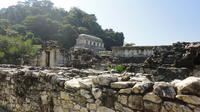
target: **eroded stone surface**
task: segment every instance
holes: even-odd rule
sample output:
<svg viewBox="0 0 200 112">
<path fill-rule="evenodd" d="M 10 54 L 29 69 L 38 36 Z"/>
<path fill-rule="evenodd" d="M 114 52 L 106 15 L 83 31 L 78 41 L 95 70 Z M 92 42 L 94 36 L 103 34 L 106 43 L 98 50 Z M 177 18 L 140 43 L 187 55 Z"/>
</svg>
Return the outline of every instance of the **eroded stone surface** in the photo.
<svg viewBox="0 0 200 112">
<path fill-rule="evenodd" d="M 164 102 L 162 107 L 161 112 L 192 112 L 192 111 L 189 107 L 179 104 L 171 102 Z"/>
<path fill-rule="evenodd" d="M 100 75 L 93 79 L 93 83 L 96 84 L 104 86 L 109 86 L 111 82 L 116 82 L 118 80 L 117 76 L 111 75 L 107 74 L 109 75 Z"/>
<path fill-rule="evenodd" d="M 5 106 L 15 112 L 25 112 L 29 111 L 40 112 L 49 112 L 47 111 L 56 112 L 199 112 L 199 95 L 195 94 L 195 88 L 193 86 L 197 87 L 198 81 L 199 78 L 188 78 L 194 81 L 186 81 L 190 83 L 185 83 L 186 78 L 185 80 L 169 83 L 171 82 L 154 82 L 132 81 L 137 84 L 137 85 L 132 88 L 129 86 L 130 80 L 125 81 L 124 80 L 122 84 L 121 81 L 117 82 L 123 74 L 114 75 L 103 72 L 102 73 L 98 72 L 101 80 L 99 80 L 97 74 L 88 72 L 88 70 L 81 70 L 70 68 L 56 68 L 52 70 L 36 70 L 32 71 L 27 68 L 18 69 L 14 68 L 0 68 L 0 105 Z M 176 94 L 174 86 L 177 88 L 181 86 L 183 88 L 177 90 L 181 91 Z M 134 87 L 136 88 L 138 92 L 132 92 Z M 136 77 L 139 77 L 138 75 L 144 75 L 144 74 L 139 73 Z M 131 74 L 131 79 L 135 76 Z M 98 79 L 97 84 L 94 80 Z M 121 87 L 117 87 L 118 83 Z M 181 84 L 184 83 L 184 88 Z M 111 85 L 115 83 L 115 86 Z"/>
<path fill-rule="evenodd" d="M 136 83 L 132 89 L 132 92 L 137 94 L 141 93 L 141 94 L 150 89 L 153 87 L 153 83 L 151 82 L 139 82 L 137 83 Z"/>
<path fill-rule="evenodd" d="M 200 78 L 196 77 L 189 77 L 184 80 L 180 82 L 175 85 L 176 86 L 179 93 L 186 94 L 193 94 L 200 95 L 200 87 L 199 89 L 200 85 Z"/>
<path fill-rule="evenodd" d="M 155 94 L 156 93 L 151 92 L 149 94 L 148 92 L 145 96 L 144 94 L 143 100 L 152 101 L 150 102 L 157 103 L 161 103 L 162 101 L 162 99 Z"/>
<path fill-rule="evenodd" d="M 176 94 L 175 88 L 170 84 L 168 83 L 162 82 L 159 82 L 155 83 L 153 88 L 154 88 L 153 92 L 157 95 L 161 97 L 171 98 L 175 98 Z"/>
<path fill-rule="evenodd" d="M 200 97 L 199 97 L 192 95 L 177 95 L 176 98 L 190 104 L 199 105 L 200 105 Z"/>
</svg>

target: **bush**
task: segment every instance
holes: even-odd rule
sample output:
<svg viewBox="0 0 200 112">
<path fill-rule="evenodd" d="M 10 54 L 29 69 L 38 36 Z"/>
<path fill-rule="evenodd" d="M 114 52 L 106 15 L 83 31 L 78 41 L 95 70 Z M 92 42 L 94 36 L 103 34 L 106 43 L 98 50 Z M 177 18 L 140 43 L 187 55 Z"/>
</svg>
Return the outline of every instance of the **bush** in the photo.
<svg viewBox="0 0 200 112">
<path fill-rule="evenodd" d="M 115 70 L 121 73 L 121 72 L 125 71 L 126 67 L 127 66 L 121 65 L 119 65 L 115 67 Z"/>
</svg>

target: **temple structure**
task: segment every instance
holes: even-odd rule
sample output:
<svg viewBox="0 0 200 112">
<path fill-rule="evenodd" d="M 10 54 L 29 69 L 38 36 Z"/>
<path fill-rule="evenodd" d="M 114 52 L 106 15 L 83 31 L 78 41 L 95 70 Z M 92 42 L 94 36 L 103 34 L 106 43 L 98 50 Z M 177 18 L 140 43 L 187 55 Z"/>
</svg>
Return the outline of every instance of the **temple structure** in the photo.
<svg viewBox="0 0 200 112">
<path fill-rule="evenodd" d="M 97 37 L 89 35 L 84 34 L 80 34 L 78 38 L 76 40 L 76 45 L 74 47 L 75 49 L 79 48 L 84 49 L 88 49 L 94 51 L 98 51 L 96 52 L 105 50 L 103 40 Z"/>
<path fill-rule="evenodd" d="M 49 41 L 45 42 L 42 46 L 42 49 L 39 50 L 41 51 L 39 51 L 37 56 L 35 58 L 31 64 L 35 66 L 48 67 L 64 66 L 65 62 L 66 64 L 65 54 L 58 45 L 56 41 Z"/>
</svg>

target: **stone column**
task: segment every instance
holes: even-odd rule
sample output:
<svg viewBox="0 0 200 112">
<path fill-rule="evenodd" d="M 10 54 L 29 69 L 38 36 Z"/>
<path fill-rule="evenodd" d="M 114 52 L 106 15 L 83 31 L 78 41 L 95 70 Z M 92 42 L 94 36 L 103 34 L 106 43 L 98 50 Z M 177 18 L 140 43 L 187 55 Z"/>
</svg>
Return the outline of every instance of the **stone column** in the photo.
<svg viewBox="0 0 200 112">
<path fill-rule="evenodd" d="M 40 59 L 39 66 L 43 66 L 42 67 L 46 66 L 46 55 L 45 51 L 42 51 Z"/>
<path fill-rule="evenodd" d="M 48 67 L 55 67 L 55 50 L 54 49 L 50 51 L 50 66 Z"/>
</svg>

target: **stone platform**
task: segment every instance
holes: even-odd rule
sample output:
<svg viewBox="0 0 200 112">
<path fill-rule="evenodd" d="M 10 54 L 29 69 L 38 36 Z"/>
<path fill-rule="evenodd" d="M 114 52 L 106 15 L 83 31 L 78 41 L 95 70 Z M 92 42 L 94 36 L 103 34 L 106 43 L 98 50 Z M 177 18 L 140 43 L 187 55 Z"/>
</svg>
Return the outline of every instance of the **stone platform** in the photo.
<svg viewBox="0 0 200 112">
<path fill-rule="evenodd" d="M 154 82 L 147 78 L 150 74 L 134 73 L 126 72 L 122 74 L 116 73 L 111 73 L 107 71 L 101 71 L 90 69 L 59 68 L 45 69 L 29 67 L 1 66 L 0 71 L 0 105 L 6 108 L 15 112 L 200 112 L 200 78 L 196 77 L 189 77 L 183 80 L 175 80 L 171 82 Z"/>
</svg>

